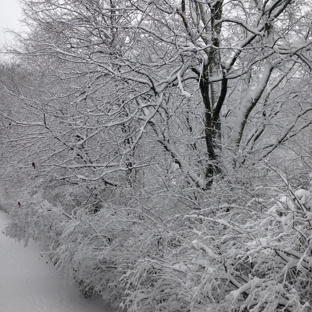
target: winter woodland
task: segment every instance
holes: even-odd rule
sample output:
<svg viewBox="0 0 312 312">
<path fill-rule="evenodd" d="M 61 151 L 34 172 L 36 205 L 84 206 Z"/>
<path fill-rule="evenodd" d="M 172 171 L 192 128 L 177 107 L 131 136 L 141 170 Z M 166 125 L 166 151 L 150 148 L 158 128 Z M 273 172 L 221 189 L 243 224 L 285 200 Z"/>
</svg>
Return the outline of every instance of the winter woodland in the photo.
<svg viewBox="0 0 312 312">
<path fill-rule="evenodd" d="M 18 44 L 6 51 L 12 57 L 1 64 L 0 89 L 1 198 L 13 221 L 6 230 L 8 235 L 27 244 L 29 240 L 37 241 L 59 271 L 77 283 L 85 297 L 100 296 L 121 311 L 148 312 L 311 311 L 312 307 L 312 88 L 312 2 L 306 0 L 21 0 L 27 32 L 16 34 Z"/>
</svg>

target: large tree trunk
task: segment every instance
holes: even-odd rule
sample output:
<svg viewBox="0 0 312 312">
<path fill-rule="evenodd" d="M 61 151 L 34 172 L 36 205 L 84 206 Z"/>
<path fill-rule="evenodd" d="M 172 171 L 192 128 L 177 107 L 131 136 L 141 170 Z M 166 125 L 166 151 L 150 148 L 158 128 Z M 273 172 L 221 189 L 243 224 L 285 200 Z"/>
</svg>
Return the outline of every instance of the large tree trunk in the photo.
<svg viewBox="0 0 312 312">
<path fill-rule="evenodd" d="M 203 66 L 203 71 L 202 76 L 200 82 L 200 89 L 205 109 L 204 119 L 205 131 L 205 139 L 208 159 L 205 176 L 207 182 L 206 187 L 209 188 L 213 182 L 213 175 L 220 172 L 220 167 L 218 163 L 218 159 L 216 151 L 220 138 L 219 132 L 220 128 L 219 117 L 214 115 L 213 103 L 210 98 L 210 91 L 212 88 L 209 82 L 209 75 L 208 77 L 209 70 L 208 65 Z"/>
</svg>

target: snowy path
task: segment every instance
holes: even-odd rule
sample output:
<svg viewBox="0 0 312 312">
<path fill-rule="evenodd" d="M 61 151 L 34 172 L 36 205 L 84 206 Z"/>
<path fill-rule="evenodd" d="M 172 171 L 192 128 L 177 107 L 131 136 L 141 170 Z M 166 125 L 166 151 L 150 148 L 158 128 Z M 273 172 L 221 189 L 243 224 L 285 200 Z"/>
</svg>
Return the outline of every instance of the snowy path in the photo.
<svg viewBox="0 0 312 312">
<path fill-rule="evenodd" d="M 25 249 L 23 243 L 19 243 L 5 236 L 2 232 L 10 218 L 2 211 L 0 211 L 0 312 L 112 312 L 101 300 L 96 298 L 89 300 L 84 299 L 75 286 L 65 282 L 61 277 L 57 275 L 53 265 L 40 256 L 40 248 L 31 242 Z"/>
</svg>

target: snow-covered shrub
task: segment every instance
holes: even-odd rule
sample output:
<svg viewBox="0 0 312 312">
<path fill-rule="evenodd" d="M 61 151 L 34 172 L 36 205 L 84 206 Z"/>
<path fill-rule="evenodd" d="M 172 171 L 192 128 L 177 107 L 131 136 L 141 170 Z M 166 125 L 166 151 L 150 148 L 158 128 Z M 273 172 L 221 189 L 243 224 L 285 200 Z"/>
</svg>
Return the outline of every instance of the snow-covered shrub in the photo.
<svg viewBox="0 0 312 312">
<path fill-rule="evenodd" d="M 114 306 L 129 311 L 180 311 L 225 311 L 308 311 L 311 299 L 312 262 L 310 245 L 312 214 L 308 209 L 295 209 L 290 205 L 283 205 L 282 215 L 272 200 L 282 190 L 243 179 L 227 180 L 223 179 L 207 193 L 190 189 L 183 192 L 143 192 L 136 196 L 128 189 L 123 189 L 123 200 L 102 202 L 102 208 L 95 213 L 80 207 L 69 212 L 46 201 L 37 194 L 30 204 L 12 209 L 13 221 L 7 232 L 13 237 L 27 240 L 32 238 L 41 242 L 44 250 L 50 257 L 58 269 L 78 283 L 86 296 L 99 295 L 112 302 Z M 292 192 L 288 184 L 283 193 L 290 198 L 295 193 L 302 206 L 308 203 L 302 199 L 305 192 Z"/>
<path fill-rule="evenodd" d="M 273 206 L 271 210 L 273 211 L 273 210 L 282 215 L 284 210 L 289 210 L 289 209 L 294 211 L 296 210 L 311 211 L 312 209 L 312 195 L 310 191 L 303 189 L 299 189 L 294 192 L 290 191 L 288 195 L 282 195 L 277 201 L 276 205 Z"/>
<path fill-rule="evenodd" d="M 23 201 L 21 205 L 16 204 L 12 207 L 10 207 L 9 212 L 12 218 L 12 221 L 7 229 L 7 233 L 19 241 L 23 240 L 27 246 L 29 240 L 34 240 L 40 242 L 44 250 L 50 251 L 55 249 L 59 244 L 59 238 L 63 232 L 66 221 L 69 217 L 62 209 L 54 206 L 50 203 L 42 198 L 39 193 L 30 200 L 25 203 Z"/>
<path fill-rule="evenodd" d="M 294 210 L 288 207 L 282 217 L 270 210 L 273 204 L 265 189 L 262 198 L 258 198 L 260 189 L 256 187 L 254 190 L 248 189 L 243 197 L 243 189 L 237 197 L 232 192 L 232 201 L 197 211 L 170 219 L 165 222 L 166 231 L 178 239 L 179 244 L 162 246 L 162 256 L 148 254 L 143 258 L 137 260 L 136 265 L 122 276 L 121 283 L 127 288 L 127 296 L 124 303 L 129 311 L 308 311 L 310 302 L 311 258 L 310 246 L 311 214 L 308 210 Z M 165 237 L 170 236 L 163 231 Z M 246 205 L 240 205 L 244 200 Z"/>
</svg>

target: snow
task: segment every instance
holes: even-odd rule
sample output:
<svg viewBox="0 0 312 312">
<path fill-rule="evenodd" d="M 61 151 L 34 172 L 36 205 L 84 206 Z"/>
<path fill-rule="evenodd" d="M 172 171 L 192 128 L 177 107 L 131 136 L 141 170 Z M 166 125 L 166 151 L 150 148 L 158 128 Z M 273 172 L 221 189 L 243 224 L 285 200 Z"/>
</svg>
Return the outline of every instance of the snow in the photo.
<svg viewBox="0 0 312 312">
<path fill-rule="evenodd" d="M 305 208 L 311 211 L 312 205 L 311 199 L 312 199 L 311 193 L 308 191 L 303 189 L 299 189 L 295 191 L 295 195 L 299 200 L 301 204 L 305 205 Z"/>
<path fill-rule="evenodd" d="M 19 243 L 10 238 L 6 237 L 3 233 L 5 226 L 9 221 L 9 217 L 2 211 L 0 211 L 0 312 L 88 312 L 112 312 L 113 310 L 99 298 L 93 298 L 86 300 L 76 287 L 63 279 L 57 274 L 53 265 L 42 256 L 40 248 L 32 242 L 25 248 L 23 243 Z"/>
<path fill-rule="evenodd" d="M 312 197 L 311 192 L 303 189 L 299 189 L 294 192 L 294 198 L 292 198 L 288 195 L 282 195 L 279 199 L 277 203 L 277 205 L 281 208 L 288 208 L 292 210 L 296 210 L 297 202 L 298 202 L 305 207 L 304 208 L 311 212 L 312 208 Z"/>
<path fill-rule="evenodd" d="M 198 250 L 200 249 L 206 252 L 208 256 L 215 259 L 219 258 L 210 248 L 202 243 L 196 239 L 192 241 L 192 244 L 195 249 Z"/>
</svg>

